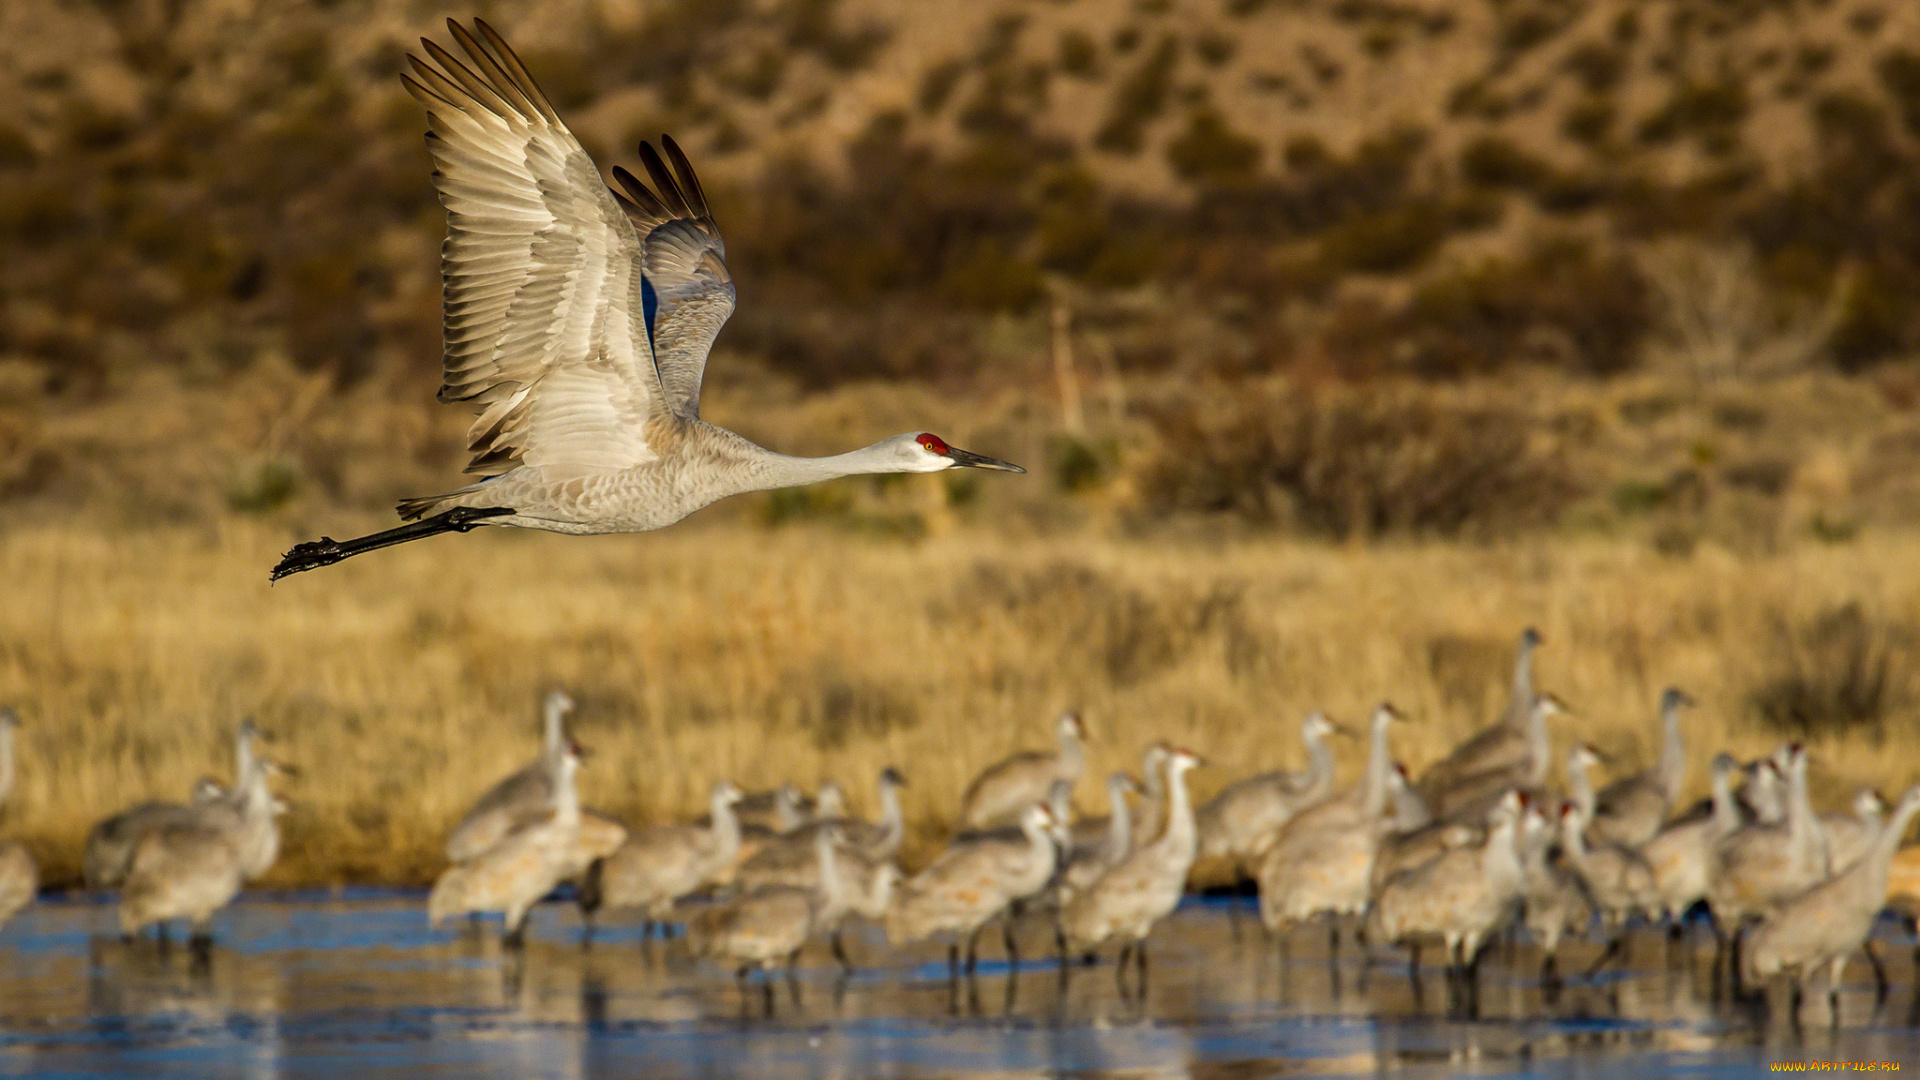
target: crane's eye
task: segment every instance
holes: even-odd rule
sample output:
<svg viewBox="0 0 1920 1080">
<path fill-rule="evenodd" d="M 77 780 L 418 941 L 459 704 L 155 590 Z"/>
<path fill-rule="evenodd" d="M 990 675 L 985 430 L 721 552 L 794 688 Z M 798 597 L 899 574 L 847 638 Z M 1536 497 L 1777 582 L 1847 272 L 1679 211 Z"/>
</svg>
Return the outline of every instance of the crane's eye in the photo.
<svg viewBox="0 0 1920 1080">
<path fill-rule="evenodd" d="M 922 433 L 916 441 L 924 448 L 930 452 L 942 456 L 950 455 L 950 447 L 938 437 L 930 433 Z"/>
</svg>

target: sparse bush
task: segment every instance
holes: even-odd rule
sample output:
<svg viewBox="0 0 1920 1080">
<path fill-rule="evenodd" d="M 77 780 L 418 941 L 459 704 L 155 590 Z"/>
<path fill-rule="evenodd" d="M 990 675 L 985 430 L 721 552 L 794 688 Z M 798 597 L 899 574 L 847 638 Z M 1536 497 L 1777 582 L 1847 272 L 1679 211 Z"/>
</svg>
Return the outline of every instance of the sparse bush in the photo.
<svg viewBox="0 0 1920 1080">
<path fill-rule="evenodd" d="M 935 115 L 942 109 L 965 72 L 965 64 L 957 59 L 950 59 L 930 66 L 923 72 L 917 97 L 917 101 L 922 114 Z"/>
<path fill-rule="evenodd" d="M 1167 158 L 1177 174 L 1188 181 L 1199 182 L 1233 181 L 1251 176 L 1258 167 L 1262 149 L 1259 143 L 1232 130 L 1219 112 L 1210 108 L 1194 112 L 1185 131 L 1167 144 Z"/>
<path fill-rule="evenodd" d="M 1067 28 L 1060 32 L 1057 45 L 1057 64 L 1063 73 L 1080 79 L 1092 79 L 1098 77 L 1098 47 L 1091 35 L 1079 28 Z"/>
<path fill-rule="evenodd" d="M 1911 133 L 1920 137 L 1920 54 L 1904 48 L 1894 48 L 1882 55 L 1874 67 L 1884 88 L 1900 110 L 1902 118 Z"/>
<path fill-rule="evenodd" d="M 1525 152 L 1508 140 L 1493 135 L 1482 135 L 1469 142 L 1460 153 L 1460 173 L 1468 183 L 1490 187 L 1507 187 L 1530 189 L 1540 185 L 1550 177 L 1552 171 L 1550 166 Z"/>
<path fill-rule="evenodd" d="M 1857 601 L 1829 610 L 1798 626 L 1783 616 L 1775 616 L 1769 663 L 1749 695 L 1749 704 L 1761 723 L 1772 730 L 1798 738 L 1838 736 L 1866 730 L 1877 739 L 1884 736 L 1886 717 L 1902 702 L 1905 675 L 1911 666 L 1912 634 L 1872 621 Z"/>
<path fill-rule="evenodd" d="M 1728 133 L 1745 119 L 1750 105 L 1745 90 L 1738 81 L 1728 79 L 1720 82 L 1708 83 L 1681 82 L 1664 105 L 1643 121 L 1638 130 L 1638 136 L 1644 143 L 1655 144 L 1667 143 L 1688 133 L 1705 138 Z"/>
<path fill-rule="evenodd" d="M 1334 390 L 1310 396 L 1288 386 L 1163 403 L 1150 414 L 1162 442 L 1162 454 L 1148 466 L 1140 485 L 1147 508 L 1158 514 L 1179 511 L 1227 514 L 1255 525 L 1277 526 L 1342 540 L 1397 535 L 1492 536 L 1553 519 L 1581 488 L 1555 451 L 1542 448 L 1529 417 L 1504 403 L 1455 404 L 1422 389 L 1374 385 L 1363 391 Z"/>
<path fill-rule="evenodd" d="M 1172 35 L 1165 35 L 1155 48 L 1116 88 L 1114 100 L 1106 119 L 1094 136 L 1095 147 L 1111 152 L 1131 155 L 1140 151 L 1144 141 L 1143 128 L 1159 116 L 1165 105 L 1178 59 L 1177 41 Z"/>
</svg>

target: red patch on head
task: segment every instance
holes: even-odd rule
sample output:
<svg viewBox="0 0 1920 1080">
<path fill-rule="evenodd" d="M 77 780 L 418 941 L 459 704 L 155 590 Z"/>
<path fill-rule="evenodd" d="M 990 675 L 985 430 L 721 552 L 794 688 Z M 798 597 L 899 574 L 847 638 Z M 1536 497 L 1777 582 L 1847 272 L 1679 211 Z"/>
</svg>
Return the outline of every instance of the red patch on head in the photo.
<svg viewBox="0 0 1920 1080">
<path fill-rule="evenodd" d="M 950 456 L 950 447 L 937 436 L 930 433 L 923 433 L 915 440 L 930 452 L 942 456 Z"/>
</svg>

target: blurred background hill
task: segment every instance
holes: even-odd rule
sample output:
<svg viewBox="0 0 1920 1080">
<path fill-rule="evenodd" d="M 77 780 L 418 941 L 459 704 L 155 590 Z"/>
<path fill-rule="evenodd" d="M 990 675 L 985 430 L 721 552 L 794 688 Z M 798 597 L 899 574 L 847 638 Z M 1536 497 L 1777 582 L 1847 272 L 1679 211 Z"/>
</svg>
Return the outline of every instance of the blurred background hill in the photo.
<svg viewBox="0 0 1920 1080">
<path fill-rule="evenodd" d="M 1464 723 L 1478 705 L 1437 657 L 1471 641 L 1472 672 L 1498 672 L 1499 655 L 1556 589 L 1606 595 L 1652 576 L 1689 616 L 1563 612 L 1568 625 L 1597 619 L 1595 686 L 1628 671 L 1660 680 L 1662 643 L 1733 640 L 1757 655 L 1721 676 L 1725 720 L 1756 742 L 1783 730 L 1914 731 L 1918 620 L 1882 576 L 1909 552 L 1920 507 L 1920 6 L 1895 0 L 1037 0 L 882 4 L 878 0 L 558 0 L 449 10 L 420 3 L 12 0 L 0 9 L 0 559 L 44 595 L 46 619 L 72 609 L 60 575 L 106 574 L 103 611 L 140 611 L 140 560 L 74 536 L 207 557 L 202 574 L 252 574 L 240 611 L 263 605 L 266 556 L 318 531 L 382 527 L 397 497 L 452 487 L 466 416 L 430 402 L 439 364 L 439 242 L 421 109 L 399 86 L 405 52 L 477 12 L 505 32 L 603 169 L 668 131 L 688 148 L 726 236 L 741 301 L 710 366 L 706 415 L 785 451 L 827 453 L 925 423 L 959 444 L 1024 463 L 1036 473 L 1020 482 L 849 483 L 731 501 L 691 525 L 776 543 L 935 544 L 990 533 L 1016 545 L 999 569 L 952 573 L 1034 575 L 1048 603 L 1093 603 L 1063 549 L 1099 563 L 1134 545 L 1321 544 L 1299 560 L 1359 559 L 1368 542 L 1440 546 L 1431 566 L 1510 574 L 1532 565 L 1538 591 L 1396 628 L 1407 663 L 1360 664 L 1432 681 L 1429 704 Z M 127 659 L 115 631 L 52 630 L 0 656 L 0 694 L 35 714 L 197 715 L 210 671 L 255 689 L 213 695 L 241 710 L 297 677 L 267 662 Z M 1166 692 L 1183 723 L 1226 725 L 1255 709 L 1274 673 L 1222 644 L 1225 667 Z M 865 652 L 811 683 L 774 663 L 775 685 L 817 697 L 803 718 L 869 699 Z M 1150 653 L 1207 636 L 1205 615 L 1148 619 L 1131 600 L 1101 624 Z M 1057 704 L 1038 684 L 1005 691 L 1005 671 L 984 660 L 952 683 L 998 717 Z M 104 804 L 143 793 L 154 771 L 128 749 L 87 796 Z M 490 685 L 485 708 L 519 709 L 546 672 Z M 719 690 L 653 704 L 656 713 L 748 708 Z M 471 626 L 423 597 L 417 618 L 455 637 Z M 1268 600 L 1293 594 L 1267 567 L 1245 579 Z M 444 698 L 416 704 L 472 721 L 479 707 Z M 396 829 L 366 842 L 426 857 Z M 1476 551 L 1537 553 L 1488 570 Z M 332 704 L 379 687 L 315 691 Z"/>
</svg>

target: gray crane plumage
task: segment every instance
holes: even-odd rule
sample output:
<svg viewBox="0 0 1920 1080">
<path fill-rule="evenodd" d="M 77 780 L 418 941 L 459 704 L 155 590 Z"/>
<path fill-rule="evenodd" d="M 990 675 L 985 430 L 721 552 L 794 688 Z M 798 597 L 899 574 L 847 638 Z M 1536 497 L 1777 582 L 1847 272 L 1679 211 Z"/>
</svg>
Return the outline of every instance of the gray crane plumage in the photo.
<svg viewBox="0 0 1920 1080">
<path fill-rule="evenodd" d="M 435 184 L 449 220 L 442 256 L 445 349 L 439 401 L 466 403 L 479 413 L 468 433 L 469 470 L 484 478 L 458 491 L 401 501 L 398 512 L 413 524 L 342 542 L 326 538 L 297 545 L 271 572 L 277 578 L 425 536 L 494 524 L 578 534 L 659 530 L 726 496 L 864 473 L 929 472 L 960 466 L 1019 472 L 1019 467 L 952 447 L 929 432 L 905 433 L 848 454 L 809 459 L 777 454 L 699 418 L 698 399 L 708 353 L 736 298 L 723 241 L 692 166 L 671 138 L 662 138 L 663 155 L 644 143 L 639 152 L 652 186 L 617 168 L 615 193 L 501 35 L 477 18 L 474 32 L 449 19 L 450 32 L 472 66 L 428 39 L 402 83 L 427 108 Z"/>
</svg>

